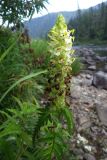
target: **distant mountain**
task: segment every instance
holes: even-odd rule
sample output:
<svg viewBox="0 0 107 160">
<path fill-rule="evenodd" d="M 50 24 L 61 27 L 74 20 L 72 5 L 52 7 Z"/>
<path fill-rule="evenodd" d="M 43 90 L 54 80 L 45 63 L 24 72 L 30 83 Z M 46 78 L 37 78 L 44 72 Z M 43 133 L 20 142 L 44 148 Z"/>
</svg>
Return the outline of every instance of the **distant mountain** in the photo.
<svg viewBox="0 0 107 160">
<path fill-rule="evenodd" d="M 50 13 L 46 15 L 41 17 L 35 18 L 29 21 L 26 21 L 25 24 L 26 28 L 28 28 L 30 37 L 35 39 L 36 38 L 42 38 L 46 37 L 46 36 L 49 31 L 54 25 L 58 15 L 61 14 L 65 17 L 66 23 L 68 23 L 72 16 L 72 18 L 75 18 L 77 12 L 76 11 L 70 12 L 66 12 L 66 11 L 64 12 Z"/>
<path fill-rule="evenodd" d="M 69 22 L 71 18 L 72 20 L 76 18 L 78 11 L 70 11 L 72 12 L 62 11 L 64 12 L 50 13 L 46 15 L 41 17 L 35 18 L 29 21 L 26 21 L 25 24 L 26 28 L 28 28 L 30 37 L 34 39 L 37 38 L 42 38 L 46 37 L 46 36 L 49 31 L 54 25 L 58 15 L 61 14 L 65 17 L 66 23 L 70 23 Z M 83 13 L 87 10 L 87 12 L 90 8 L 91 8 L 95 10 L 98 10 L 101 4 L 99 4 L 93 7 L 90 7 L 89 9 L 85 9 L 81 10 L 81 13 Z M 106 2 L 103 2 L 107 4 L 107 0 Z"/>
</svg>

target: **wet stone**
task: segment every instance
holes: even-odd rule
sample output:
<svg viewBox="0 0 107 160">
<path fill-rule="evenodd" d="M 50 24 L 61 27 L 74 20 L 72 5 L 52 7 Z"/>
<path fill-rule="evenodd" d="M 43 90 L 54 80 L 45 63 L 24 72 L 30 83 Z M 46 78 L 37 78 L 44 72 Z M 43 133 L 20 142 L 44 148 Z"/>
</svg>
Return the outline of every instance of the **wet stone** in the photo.
<svg viewBox="0 0 107 160">
<path fill-rule="evenodd" d="M 84 158 L 83 160 L 96 160 L 96 158 L 92 155 L 90 154 L 86 154 L 85 153 Z"/>
</svg>

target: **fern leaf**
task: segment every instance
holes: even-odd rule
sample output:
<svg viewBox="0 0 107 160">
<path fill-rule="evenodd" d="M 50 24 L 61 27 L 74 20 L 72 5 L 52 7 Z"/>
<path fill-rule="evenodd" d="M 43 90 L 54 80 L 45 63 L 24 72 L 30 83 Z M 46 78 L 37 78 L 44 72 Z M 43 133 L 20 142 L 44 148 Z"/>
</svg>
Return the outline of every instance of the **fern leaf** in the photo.
<svg viewBox="0 0 107 160">
<path fill-rule="evenodd" d="M 69 133 L 70 135 L 72 132 L 74 127 L 73 116 L 72 114 L 66 106 L 63 108 L 62 109 L 62 113 L 67 123 L 67 125 Z"/>
<path fill-rule="evenodd" d="M 2 101 L 11 90 L 15 87 L 22 82 L 26 80 L 28 80 L 35 77 L 39 75 L 47 72 L 46 69 L 45 71 L 41 71 L 36 73 L 32 73 L 22 78 L 17 81 L 11 86 L 10 87 L 2 96 L 0 99 L 0 104 Z"/>
<path fill-rule="evenodd" d="M 38 120 L 37 125 L 35 125 L 35 126 L 32 138 L 33 146 L 35 146 L 35 141 L 36 139 L 39 135 L 39 131 L 42 126 L 44 126 L 44 124 L 48 121 L 49 117 L 48 107 L 47 109 L 42 108 L 38 110 L 40 111 L 40 112 Z"/>
</svg>

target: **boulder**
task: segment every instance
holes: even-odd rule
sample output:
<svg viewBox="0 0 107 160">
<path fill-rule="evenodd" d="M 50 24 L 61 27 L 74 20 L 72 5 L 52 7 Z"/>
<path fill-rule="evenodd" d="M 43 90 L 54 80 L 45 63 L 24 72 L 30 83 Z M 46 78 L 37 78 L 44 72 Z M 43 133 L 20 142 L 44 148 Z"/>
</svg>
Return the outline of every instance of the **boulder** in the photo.
<svg viewBox="0 0 107 160">
<path fill-rule="evenodd" d="M 100 120 L 103 125 L 107 126 L 107 104 L 103 103 L 105 104 L 99 103 L 101 104 L 96 104 L 96 108 L 98 115 L 98 116 Z"/>
<path fill-rule="evenodd" d="M 102 71 L 99 71 L 94 74 L 92 84 L 96 87 L 102 89 L 107 89 L 107 73 L 106 73 Z"/>
</svg>

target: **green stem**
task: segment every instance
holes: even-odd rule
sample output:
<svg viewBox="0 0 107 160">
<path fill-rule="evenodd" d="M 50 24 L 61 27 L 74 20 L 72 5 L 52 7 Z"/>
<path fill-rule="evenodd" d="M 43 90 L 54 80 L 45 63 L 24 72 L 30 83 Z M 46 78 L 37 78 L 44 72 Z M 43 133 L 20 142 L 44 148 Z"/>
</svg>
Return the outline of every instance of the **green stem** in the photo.
<svg viewBox="0 0 107 160">
<path fill-rule="evenodd" d="M 24 148 L 23 142 L 21 142 L 21 147 L 19 149 L 18 153 L 16 157 L 16 160 L 20 160 L 21 157 L 26 150 L 27 148 L 27 146 Z"/>
<path fill-rule="evenodd" d="M 54 148 L 55 140 L 55 133 L 53 139 L 52 144 L 52 148 L 50 154 L 50 160 L 52 160 L 52 156 Z"/>
</svg>

